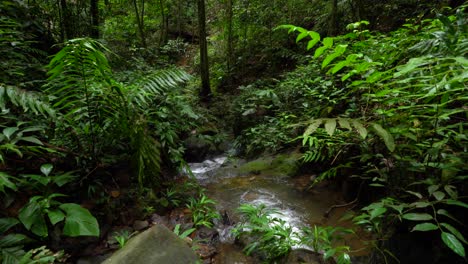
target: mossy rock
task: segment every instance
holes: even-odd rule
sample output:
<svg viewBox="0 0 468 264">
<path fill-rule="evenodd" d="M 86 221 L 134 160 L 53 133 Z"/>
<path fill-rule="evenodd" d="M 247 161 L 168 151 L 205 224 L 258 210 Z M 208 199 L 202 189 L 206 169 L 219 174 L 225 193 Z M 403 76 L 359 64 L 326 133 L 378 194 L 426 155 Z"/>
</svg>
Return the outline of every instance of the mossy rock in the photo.
<svg viewBox="0 0 468 264">
<path fill-rule="evenodd" d="M 297 152 L 290 152 L 292 153 L 280 154 L 274 156 L 262 157 L 246 163 L 239 167 L 239 172 L 246 174 L 260 174 L 278 176 L 293 176 L 298 173 L 299 167 L 299 160 L 302 155 Z"/>
</svg>

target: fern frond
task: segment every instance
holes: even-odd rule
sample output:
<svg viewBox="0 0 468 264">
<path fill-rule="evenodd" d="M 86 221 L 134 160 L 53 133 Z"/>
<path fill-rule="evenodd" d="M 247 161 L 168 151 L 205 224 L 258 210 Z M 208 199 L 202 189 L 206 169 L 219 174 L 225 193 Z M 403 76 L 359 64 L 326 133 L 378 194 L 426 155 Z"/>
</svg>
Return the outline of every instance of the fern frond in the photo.
<svg viewBox="0 0 468 264">
<path fill-rule="evenodd" d="M 155 97 L 163 95 L 178 87 L 181 84 L 189 80 L 191 76 L 183 70 L 176 68 L 166 69 L 157 71 L 149 76 L 145 78 L 136 84 L 136 88 L 132 90 L 129 95 L 132 101 L 138 105 L 142 106 L 146 106 L 152 102 Z"/>
<path fill-rule="evenodd" d="M 49 117 L 55 119 L 56 115 L 55 111 L 47 101 L 38 93 L 28 91 L 18 88 L 14 86 L 4 86 L 0 85 L 0 108 L 3 112 L 8 109 L 7 104 L 9 102 L 17 107 L 21 107 L 25 113 L 26 112 L 30 111 L 37 115 L 42 115 L 47 118 Z"/>
</svg>

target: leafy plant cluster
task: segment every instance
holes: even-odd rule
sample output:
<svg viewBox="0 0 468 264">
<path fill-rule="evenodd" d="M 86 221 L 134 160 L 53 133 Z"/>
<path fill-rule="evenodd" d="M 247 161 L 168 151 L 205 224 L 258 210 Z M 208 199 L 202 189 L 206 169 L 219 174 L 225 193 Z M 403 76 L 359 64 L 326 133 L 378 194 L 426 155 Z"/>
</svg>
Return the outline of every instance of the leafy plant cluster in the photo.
<svg viewBox="0 0 468 264">
<path fill-rule="evenodd" d="M 322 254 L 324 260 L 331 259 L 335 259 L 338 264 L 344 264 L 351 263 L 348 253 L 350 247 L 342 246 L 335 247 L 332 242 L 340 239 L 341 235 L 352 231 L 343 228 L 315 226 L 313 228 L 307 227 L 303 227 L 300 231 L 293 229 L 293 227 L 280 218 L 281 213 L 276 209 L 268 207 L 262 204 L 257 206 L 249 204 L 243 204 L 238 209 L 242 216 L 241 220 L 232 231 L 234 235 L 238 238 L 245 236 L 252 237 L 244 249 L 247 255 L 258 254 L 269 263 L 275 263 L 281 258 L 286 256 L 294 247 L 311 248 L 314 252 Z"/>
<path fill-rule="evenodd" d="M 0 139 L 0 150 L 1 170 L 0 174 L 1 220 L 5 220 L 0 237 L 3 263 L 16 263 L 27 257 L 51 262 L 54 257 L 47 250 L 40 248 L 33 252 L 23 250 L 24 244 L 36 240 L 43 241 L 47 237 L 56 244 L 59 238 L 54 230 L 65 236 L 100 236 L 98 223 L 88 210 L 71 201 L 77 198 L 63 195 L 85 183 L 93 184 L 107 180 L 95 176 L 103 168 L 108 168 L 119 162 L 130 160 L 135 172 L 132 176 L 132 182 L 137 183 L 141 191 L 145 187 L 157 192 L 162 187 L 164 180 L 161 167 L 163 163 L 168 167 L 183 165 L 183 148 L 178 136 L 205 121 L 193 110 L 191 101 L 180 84 L 189 79 L 189 75 L 178 69 L 159 70 L 135 79 L 132 83 L 119 82 L 113 75 L 105 53 L 111 53 L 102 44 L 91 39 L 84 38 L 70 40 L 51 60 L 47 67 L 49 76 L 41 92 L 22 89 L 15 85 L 0 83 L 1 132 Z M 57 168 L 64 167 L 68 170 L 78 168 L 74 173 L 52 173 L 53 162 Z M 22 234 L 27 230 L 31 233 L 32 240 Z M 40 168 L 42 175 L 34 174 Z"/>
<path fill-rule="evenodd" d="M 297 43 L 307 38 L 306 47 L 314 53 L 307 57 L 310 62 L 284 77 L 284 81 L 269 89 L 277 96 L 279 103 L 269 105 L 276 106 L 272 112 L 263 114 L 263 120 L 280 119 L 286 114 L 296 117 L 290 121 L 267 129 L 277 130 L 279 134 L 286 129 L 296 132 L 289 139 L 301 145 L 304 153 L 304 161 L 319 164 L 322 170 L 316 181 L 337 177 L 356 177 L 365 182 L 378 197 L 393 201 L 391 206 L 386 203 L 377 202 L 364 209 L 361 223 L 375 225 L 377 221 L 384 234 L 378 237 L 390 238 L 393 229 L 387 227 L 397 225 L 401 221 L 420 221 L 420 225 L 412 231 L 439 231 L 441 241 L 456 254 L 465 257 L 463 231 L 458 230 L 463 227 L 454 216 L 466 209 L 465 197 L 467 148 L 466 131 L 466 100 L 467 36 L 466 15 L 462 7 L 446 15 L 438 14 L 436 18 L 422 20 L 415 24 L 409 23 L 396 31 L 385 34 L 366 31 L 367 20 L 348 25 L 351 32 L 343 36 L 322 38 L 319 33 L 291 25 L 283 25 L 278 28 L 298 32 Z M 246 128 L 243 133 L 263 127 L 267 121 Z M 243 142 L 244 148 L 253 148 L 248 144 L 259 144 L 253 140 Z M 268 146 L 268 142 L 276 142 L 273 136 L 260 145 Z M 238 103 L 248 107 L 246 101 L 241 99 Z"/>
</svg>

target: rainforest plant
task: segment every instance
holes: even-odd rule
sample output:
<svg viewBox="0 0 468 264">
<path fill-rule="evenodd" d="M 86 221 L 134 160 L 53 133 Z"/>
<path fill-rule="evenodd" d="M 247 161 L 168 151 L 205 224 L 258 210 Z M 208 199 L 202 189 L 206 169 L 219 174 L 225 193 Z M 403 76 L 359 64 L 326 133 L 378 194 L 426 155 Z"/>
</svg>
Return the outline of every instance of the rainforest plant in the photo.
<svg viewBox="0 0 468 264">
<path fill-rule="evenodd" d="M 174 143 L 177 136 L 177 130 L 165 122 L 157 122 L 174 112 L 167 107 L 176 107 L 183 102 L 171 96 L 171 90 L 177 90 L 178 85 L 190 77 L 184 72 L 177 69 L 169 69 L 156 72 L 133 84 L 126 84 L 115 81 L 104 52 L 109 52 L 103 45 L 93 39 L 76 39 L 68 41 L 65 46 L 51 61 L 49 65 L 49 83 L 46 87 L 46 92 L 54 96 L 54 106 L 65 114 L 59 130 L 67 135 L 61 144 L 67 143 L 73 147 L 74 152 L 82 153 L 81 161 L 90 166 L 96 166 L 105 153 L 130 149 L 131 159 L 137 172 L 137 180 L 141 188 L 145 184 L 152 186 L 158 185 L 157 178 L 159 174 L 163 149 L 177 157 L 178 150 Z M 197 117 L 188 105 L 183 105 L 182 113 L 193 119 Z"/>
</svg>

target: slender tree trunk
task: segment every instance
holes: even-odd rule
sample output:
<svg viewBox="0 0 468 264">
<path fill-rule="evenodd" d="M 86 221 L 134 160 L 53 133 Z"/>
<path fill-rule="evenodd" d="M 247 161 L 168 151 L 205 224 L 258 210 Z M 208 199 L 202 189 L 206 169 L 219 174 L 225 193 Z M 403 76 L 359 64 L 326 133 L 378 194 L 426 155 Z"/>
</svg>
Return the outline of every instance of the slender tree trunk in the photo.
<svg viewBox="0 0 468 264">
<path fill-rule="evenodd" d="M 165 4 L 163 0 L 159 0 L 160 7 L 161 11 L 161 29 L 159 42 L 159 46 L 160 46 L 164 45 L 167 41 L 168 37 L 168 17 L 166 13 L 165 12 Z"/>
<path fill-rule="evenodd" d="M 232 27 L 233 13 L 233 0 L 227 0 L 227 7 L 226 5 L 227 13 L 227 56 L 226 54 L 227 60 L 227 70 L 229 77 L 230 75 L 232 70 L 233 62 L 233 31 Z"/>
<path fill-rule="evenodd" d="M 91 37 L 97 39 L 100 37 L 99 26 L 100 21 L 99 20 L 99 14 L 98 1 L 100 0 L 90 0 L 90 4 L 91 22 Z"/>
<path fill-rule="evenodd" d="M 198 20 L 199 34 L 200 56 L 200 62 L 202 86 L 200 92 L 200 97 L 202 101 L 206 102 L 210 102 L 211 93 L 209 77 L 209 67 L 207 47 L 206 32 L 206 28 L 205 5 L 205 0 L 197 0 L 198 8 Z"/>
<path fill-rule="evenodd" d="M 140 12 L 138 6 L 137 0 L 133 0 L 134 10 L 135 8 L 135 13 L 137 21 L 137 24 L 141 40 L 141 43 L 144 48 L 147 48 L 146 41 L 144 30 L 144 25 L 143 16 L 144 10 L 142 7 L 142 11 L 141 13 L 142 17 L 140 17 Z M 144 7 L 144 0 L 142 0 L 142 3 Z"/>
<path fill-rule="evenodd" d="M 332 0 L 331 5 L 331 9 L 329 23 L 329 27 L 328 34 L 329 36 L 333 36 L 336 35 L 337 31 L 337 10 L 338 0 Z"/>
<path fill-rule="evenodd" d="M 177 0 L 177 4 L 176 19 L 177 19 L 176 26 L 178 34 L 178 37 L 180 37 L 182 32 L 181 23 L 182 25 L 181 18 L 181 8 L 182 10 L 181 0 Z"/>
<path fill-rule="evenodd" d="M 73 32 L 71 28 L 71 19 L 72 21 L 71 13 L 69 12 L 66 0 L 60 0 L 61 18 L 62 16 L 61 23 L 61 33 L 62 41 L 64 42 L 69 39 L 73 37 Z"/>
</svg>

